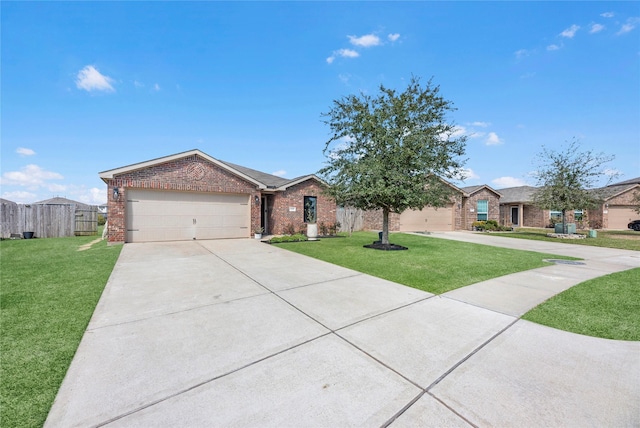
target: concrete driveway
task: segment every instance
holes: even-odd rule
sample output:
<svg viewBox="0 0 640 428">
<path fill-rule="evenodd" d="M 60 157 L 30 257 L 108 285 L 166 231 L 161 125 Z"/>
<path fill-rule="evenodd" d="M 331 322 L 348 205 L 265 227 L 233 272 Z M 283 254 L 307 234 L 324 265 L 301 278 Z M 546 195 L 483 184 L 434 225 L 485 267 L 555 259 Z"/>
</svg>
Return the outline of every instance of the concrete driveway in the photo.
<svg viewBox="0 0 640 428">
<path fill-rule="evenodd" d="M 446 233 L 436 237 L 514 247 L 584 257 L 583 265 L 556 265 L 491 280 L 436 296 L 250 240 L 227 240 L 125 245 L 46 421 L 48 427 L 94 426 L 151 427 L 255 426 L 259 427 L 428 426 L 640 426 L 640 342 L 611 341 L 573 334 L 518 320 L 520 315 L 546 298 L 589 278 L 640 266 L 640 253 L 500 238 L 468 233 Z"/>
</svg>

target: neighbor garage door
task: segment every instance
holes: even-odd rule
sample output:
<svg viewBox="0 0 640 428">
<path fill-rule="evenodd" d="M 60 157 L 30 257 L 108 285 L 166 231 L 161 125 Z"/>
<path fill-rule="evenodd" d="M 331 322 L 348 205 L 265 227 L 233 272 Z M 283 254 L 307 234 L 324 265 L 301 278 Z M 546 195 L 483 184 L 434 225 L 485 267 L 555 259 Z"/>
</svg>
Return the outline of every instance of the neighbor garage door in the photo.
<svg viewBox="0 0 640 428">
<path fill-rule="evenodd" d="M 453 223 L 453 203 L 447 206 L 436 209 L 431 207 L 426 207 L 421 210 L 405 210 L 400 216 L 400 231 L 410 232 L 415 231 L 450 231 L 454 230 Z"/>
<path fill-rule="evenodd" d="M 627 225 L 633 220 L 640 219 L 640 215 L 637 214 L 633 209 L 626 206 L 608 206 L 608 229 L 627 229 Z"/>
<path fill-rule="evenodd" d="M 249 196 L 245 195 L 184 192 L 169 192 L 128 189 L 127 193 L 126 216 L 127 242 L 175 241 L 180 240 L 234 238 L 249 238 L 250 216 Z"/>
</svg>

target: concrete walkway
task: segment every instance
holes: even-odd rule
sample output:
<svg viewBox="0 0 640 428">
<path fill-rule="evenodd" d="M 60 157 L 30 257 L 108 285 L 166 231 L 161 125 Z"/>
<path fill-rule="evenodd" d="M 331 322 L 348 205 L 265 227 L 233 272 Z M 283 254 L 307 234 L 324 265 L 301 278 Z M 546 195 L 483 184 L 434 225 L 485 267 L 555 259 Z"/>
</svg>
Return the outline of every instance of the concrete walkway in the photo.
<svg viewBox="0 0 640 428">
<path fill-rule="evenodd" d="M 640 342 L 613 341 L 572 334 L 520 320 L 519 316 L 545 299 L 586 279 L 640 266 L 639 252 L 501 238 L 483 234 L 449 233 L 432 236 L 585 258 L 582 265 L 556 265 L 494 279 L 436 296 L 250 240 L 229 240 L 125 245 L 44 426 L 50 427 L 93 426 L 149 427 L 153 426 L 214 427 L 233 426 L 277 427 L 410 426 L 431 427 L 506 426 L 640 426 Z"/>
</svg>

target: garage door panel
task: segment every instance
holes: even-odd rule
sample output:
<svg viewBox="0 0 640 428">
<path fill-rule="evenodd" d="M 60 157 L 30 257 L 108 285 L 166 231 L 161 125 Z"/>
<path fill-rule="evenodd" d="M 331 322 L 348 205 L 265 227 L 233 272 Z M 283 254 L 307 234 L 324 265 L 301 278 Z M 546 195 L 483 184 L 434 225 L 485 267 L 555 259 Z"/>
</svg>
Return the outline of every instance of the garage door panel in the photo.
<svg viewBox="0 0 640 428">
<path fill-rule="evenodd" d="M 640 215 L 635 212 L 633 208 L 629 208 L 628 206 L 609 206 L 608 211 L 608 229 L 627 229 L 627 225 L 633 220 L 640 219 Z"/>
<path fill-rule="evenodd" d="M 249 236 L 250 216 L 249 195 L 223 194 L 213 194 L 189 192 L 168 192 L 131 189 L 127 194 L 127 242 L 171 241 L 177 240 L 233 238 L 245 238 Z"/>
<path fill-rule="evenodd" d="M 400 231 L 410 232 L 411 231 L 449 231 L 453 230 L 453 204 L 450 204 L 445 207 L 438 208 L 426 207 L 421 210 L 407 210 L 400 215 Z"/>
</svg>

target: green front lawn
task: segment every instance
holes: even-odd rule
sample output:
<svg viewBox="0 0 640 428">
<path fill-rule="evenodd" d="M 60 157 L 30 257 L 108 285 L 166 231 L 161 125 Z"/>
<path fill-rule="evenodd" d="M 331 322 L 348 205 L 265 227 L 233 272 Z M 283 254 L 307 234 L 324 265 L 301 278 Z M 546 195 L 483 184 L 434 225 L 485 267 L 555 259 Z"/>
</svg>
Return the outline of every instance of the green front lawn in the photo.
<svg viewBox="0 0 640 428">
<path fill-rule="evenodd" d="M 0 319 L 2 331 L 0 342 L 0 423 L 7 427 L 40 427 L 44 422 L 50 408 L 122 247 L 118 246 L 108 246 L 105 240 L 84 251 L 78 251 L 79 247 L 94 240 L 99 236 L 0 241 L 1 288 L 0 293 Z"/>
<path fill-rule="evenodd" d="M 596 278 L 577 285 L 553 297 L 525 314 L 523 319 L 556 328 L 576 333 L 610 339 L 640 341 L 640 268 L 637 268 Z"/>
<path fill-rule="evenodd" d="M 515 238 L 537 240 L 562 243 L 621 249 L 633 250 L 640 251 L 640 232 L 630 231 L 596 231 L 597 238 L 573 239 L 562 239 L 547 237 L 546 233 L 552 233 L 554 229 L 524 228 L 518 228 L 511 232 L 503 232 L 492 234 L 494 236 L 510 237 Z M 588 231 L 578 231 L 578 233 L 586 235 Z"/>
<path fill-rule="evenodd" d="M 370 244 L 377 239 L 377 234 L 370 232 L 356 232 L 351 237 L 326 239 L 315 242 L 280 244 L 283 248 L 388 280 L 433 293 L 440 294 L 461 287 L 493 278 L 548 265 L 543 259 L 552 258 L 569 258 L 556 255 L 509 249 L 399 233 L 390 235 L 390 242 L 410 248 L 405 251 L 384 251 L 362 248 L 366 244 Z"/>
</svg>

